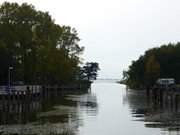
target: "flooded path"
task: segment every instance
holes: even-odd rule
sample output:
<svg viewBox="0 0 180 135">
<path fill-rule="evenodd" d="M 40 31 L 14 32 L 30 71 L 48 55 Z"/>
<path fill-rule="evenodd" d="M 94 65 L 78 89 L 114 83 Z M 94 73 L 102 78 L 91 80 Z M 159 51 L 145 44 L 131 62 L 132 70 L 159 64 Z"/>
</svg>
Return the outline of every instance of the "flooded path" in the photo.
<svg viewBox="0 0 180 135">
<path fill-rule="evenodd" d="M 145 92 L 139 92 L 132 90 L 126 90 L 126 86 L 118 84 L 114 82 L 100 82 L 96 81 L 96 82 L 92 84 L 91 91 L 81 94 L 74 94 L 68 95 L 64 97 L 60 97 L 51 101 L 34 103 L 31 105 L 32 110 L 25 111 L 20 113 L 10 112 L 6 113 L 1 110 L 0 113 L 0 134 L 8 135 L 14 134 L 23 135 L 60 135 L 64 133 L 72 135 L 140 135 L 180 135 L 180 115 L 179 110 L 173 111 L 173 109 L 168 107 L 164 108 L 160 108 L 158 105 L 154 105 L 154 103 L 147 98 Z"/>
</svg>

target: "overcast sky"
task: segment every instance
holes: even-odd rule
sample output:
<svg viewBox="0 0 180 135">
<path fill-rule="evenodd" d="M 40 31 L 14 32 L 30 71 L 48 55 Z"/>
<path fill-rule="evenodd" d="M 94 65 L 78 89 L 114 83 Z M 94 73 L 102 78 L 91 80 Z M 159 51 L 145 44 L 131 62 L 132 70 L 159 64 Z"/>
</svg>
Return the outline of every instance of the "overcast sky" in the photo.
<svg viewBox="0 0 180 135">
<path fill-rule="evenodd" d="M 144 51 L 150 48 L 155 47 L 172 42 L 176 42 L 180 41 L 180 0 L 6 0 L 12 2 L 18 2 L 20 3 L 25 2 L 33 4 L 38 10 L 49 11 L 50 15 L 55 19 L 55 22 L 61 25 L 69 25 L 77 29 L 79 36 L 81 39 L 80 45 L 85 47 L 84 58 L 84 62 L 89 61 L 95 61 L 99 63 L 101 70 L 98 77 L 105 78 L 121 78 L 123 69 L 127 69 L 130 64 L 132 60 L 136 60 L 138 57 L 144 53 Z M 0 0 L 1 3 L 5 1 Z"/>
</svg>

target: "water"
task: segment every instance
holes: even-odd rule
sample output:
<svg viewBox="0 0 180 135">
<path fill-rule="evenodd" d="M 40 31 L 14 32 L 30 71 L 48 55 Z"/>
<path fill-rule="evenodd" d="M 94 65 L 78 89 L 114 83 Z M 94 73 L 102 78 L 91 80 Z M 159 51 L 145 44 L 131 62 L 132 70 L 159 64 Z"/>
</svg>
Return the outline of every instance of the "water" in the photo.
<svg viewBox="0 0 180 135">
<path fill-rule="evenodd" d="M 147 100 L 145 92 L 139 92 L 132 90 L 126 90 L 126 86 L 118 84 L 112 81 L 104 82 L 106 81 L 98 81 L 92 84 L 91 91 L 87 93 L 70 95 L 49 101 L 41 103 L 42 102 L 36 102 L 31 104 L 31 110 L 26 111 L 19 113 L 11 111 L 12 112 L 6 112 L 0 111 L 0 134 L 4 134 L 35 135 L 59 135 L 64 132 L 74 135 L 142 135 L 180 135 L 180 114 L 178 110 L 174 111 L 174 108 L 161 108 L 156 105 L 151 101 Z"/>
</svg>

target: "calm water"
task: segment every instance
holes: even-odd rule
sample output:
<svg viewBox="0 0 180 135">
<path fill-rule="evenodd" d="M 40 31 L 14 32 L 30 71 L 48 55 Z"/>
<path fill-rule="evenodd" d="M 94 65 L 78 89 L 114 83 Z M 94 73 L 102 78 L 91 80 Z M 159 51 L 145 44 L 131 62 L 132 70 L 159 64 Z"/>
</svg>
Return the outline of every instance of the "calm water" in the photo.
<svg viewBox="0 0 180 135">
<path fill-rule="evenodd" d="M 153 104 L 153 102 L 147 99 L 144 92 L 140 92 L 130 90 L 126 90 L 125 86 L 118 84 L 114 82 L 103 82 L 97 82 L 93 83 L 91 88 L 91 92 L 83 94 L 75 95 L 70 95 L 56 99 L 50 102 L 39 103 L 32 103 L 31 105 L 32 109 L 21 113 L 9 112 L 5 112 L 1 111 L 0 120 L 0 134 L 30 134 L 53 135 L 57 135 L 67 131 L 75 135 L 143 135 L 180 135 L 179 127 L 180 129 L 180 114 L 177 109 L 175 112 L 174 109 L 169 107 L 161 108 Z"/>
</svg>

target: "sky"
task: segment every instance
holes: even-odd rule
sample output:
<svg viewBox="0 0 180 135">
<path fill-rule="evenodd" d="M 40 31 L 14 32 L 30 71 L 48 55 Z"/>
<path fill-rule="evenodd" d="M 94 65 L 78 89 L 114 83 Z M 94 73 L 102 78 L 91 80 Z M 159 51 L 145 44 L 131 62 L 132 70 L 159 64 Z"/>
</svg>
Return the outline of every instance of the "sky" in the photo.
<svg viewBox="0 0 180 135">
<path fill-rule="evenodd" d="M 180 7 L 179 9 L 180 1 L 178 0 L 5 0 L 11 2 L 17 2 L 19 3 L 26 2 L 34 5 L 36 9 L 43 11 L 48 11 L 57 24 L 64 25 L 69 25 L 77 30 L 81 40 L 79 45 L 85 47 L 84 55 L 83 53 L 84 62 L 98 62 L 100 66 L 99 78 L 122 78 L 122 71 L 127 70 L 129 65 L 131 64 L 132 60 L 137 60 L 140 55 L 143 55 L 146 50 L 155 47 L 157 47 L 163 44 L 174 43 L 180 41 Z M 0 4 L 4 2 L 4 0 L 0 0 Z"/>
</svg>

